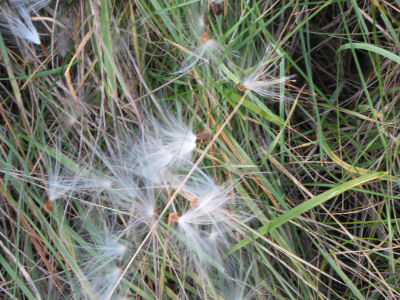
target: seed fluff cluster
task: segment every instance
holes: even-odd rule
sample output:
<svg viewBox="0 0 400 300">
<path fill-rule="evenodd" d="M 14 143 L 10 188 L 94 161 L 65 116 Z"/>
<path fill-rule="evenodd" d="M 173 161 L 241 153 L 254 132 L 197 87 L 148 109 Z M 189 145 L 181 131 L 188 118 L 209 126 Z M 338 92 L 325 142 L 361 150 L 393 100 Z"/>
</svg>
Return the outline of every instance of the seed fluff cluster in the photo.
<svg viewBox="0 0 400 300">
<path fill-rule="evenodd" d="M 56 149 L 54 158 L 47 157 L 46 162 L 49 172 L 47 180 L 48 199 L 45 206 L 46 211 L 55 214 L 65 209 L 69 202 L 80 201 L 89 208 L 85 215 L 84 228 L 75 242 L 63 241 L 71 254 L 79 252 L 77 264 L 83 267 L 75 279 L 82 287 L 81 296 L 90 299 L 104 299 L 126 297 L 129 286 L 126 281 L 134 281 L 141 272 L 140 263 L 151 262 L 156 274 L 161 275 L 163 262 L 159 257 L 164 254 L 167 266 L 177 275 L 181 290 L 185 294 L 185 277 L 188 272 L 196 272 L 199 276 L 197 281 L 189 283 L 199 290 L 210 290 L 209 293 L 217 295 L 224 292 L 224 286 L 219 286 L 212 280 L 216 275 L 218 278 L 234 276 L 236 268 L 229 257 L 225 257 L 227 252 L 241 235 L 240 225 L 252 219 L 242 200 L 235 197 L 234 184 L 231 180 L 219 185 L 209 174 L 199 168 L 195 168 L 193 174 L 187 179 L 188 171 L 192 168 L 195 150 L 200 139 L 205 137 L 205 133 L 195 135 L 193 130 L 174 118 L 170 113 L 163 113 L 168 117 L 168 121 L 161 121 L 151 118 L 144 123 L 139 134 L 133 139 L 124 138 L 124 146 L 120 147 L 110 141 L 107 145 L 108 152 L 95 148 L 96 161 L 104 168 L 90 169 L 81 161 L 76 161 L 62 153 L 60 146 Z M 129 273 L 123 272 L 130 258 L 137 256 Z M 67 236 L 68 227 L 65 223 L 61 229 L 66 233 L 61 236 Z M 169 196 L 178 191 L 178 196 L 171 201 Z"/>
<path fill-rule="evenodd" d="M 30 18 L 31 15 L 35 13 L 42 8 L 49 4 L 50 0 L 4 0 L 0 5 L 0 28 L 4 29 L 9 33 L 13 35 L 17 36 L 37 45 L 41 44 L 40 38 L 38 33 Z"/>
</svg>

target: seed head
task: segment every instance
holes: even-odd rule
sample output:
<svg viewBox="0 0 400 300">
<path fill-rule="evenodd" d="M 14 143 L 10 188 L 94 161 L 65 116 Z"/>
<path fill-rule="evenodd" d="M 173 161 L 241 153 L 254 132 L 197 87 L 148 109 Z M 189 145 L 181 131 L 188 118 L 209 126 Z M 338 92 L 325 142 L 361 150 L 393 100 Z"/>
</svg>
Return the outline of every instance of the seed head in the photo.
<svg viewBox="0 0 400 300">
<path fill-rule="evenodd" d="M 168 224 L 171 225 L 172 223 L 176 223 L 179 222 L 180 217 L 179 216 L 176 212 L 173 212 L 169 214 L 168 219 Z"/>
<path fill-rule="evenodd" d="M 34 13 L 48 4 L 51 0 L 10 0 L 9 5 L 3 4 L 0 8 L 0 27 L 6 31 L 14 35 L 27 40 L 28 41 L 38 45 L 42 43 L 40 40 L 39 35 L 30 18 L 30 15 Z"/>
<path fill-rule="evenodd" d="M 204 43 L 208 42 L 211 38 L 210 37 L 208 32 L 205 32 L 201 34 L 199 38 L 200 41 Z"/>
</svg>

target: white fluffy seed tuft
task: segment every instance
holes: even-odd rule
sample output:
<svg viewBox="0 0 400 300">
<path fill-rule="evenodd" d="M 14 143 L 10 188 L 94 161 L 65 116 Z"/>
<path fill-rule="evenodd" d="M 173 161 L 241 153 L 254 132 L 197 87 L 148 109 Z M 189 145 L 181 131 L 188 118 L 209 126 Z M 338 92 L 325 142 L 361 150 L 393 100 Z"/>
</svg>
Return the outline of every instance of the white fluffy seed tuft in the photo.
<svg viewBox="0 0 400 300">
<path fill-rule="evenodd" d="M 28 41 L 38 45 L 41 44 L 39 35 L 30 18 L 30 14 L 31 15 L 48 4 L 51 0 L 10 0 L 9 5 L 3 4 L 0 8 L 0 28 L 14 35 L 27 40 Z"/>
</svg>

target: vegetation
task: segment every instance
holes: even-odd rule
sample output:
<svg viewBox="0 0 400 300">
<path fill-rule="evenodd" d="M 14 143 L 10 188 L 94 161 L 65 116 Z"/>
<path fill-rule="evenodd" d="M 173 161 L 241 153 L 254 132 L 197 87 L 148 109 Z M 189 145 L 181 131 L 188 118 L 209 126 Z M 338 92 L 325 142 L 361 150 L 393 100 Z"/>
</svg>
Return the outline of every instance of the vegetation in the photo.
<svg viewBox="0 0 400 300">
<path fill-rule="evenodd" d="M 96 0 L 9 0 L 0 2 L 0 247 L 0 299 L 400 299 L 400 269 L 399 212 L 400 188 L 399 131 L 400 2 L 379 0 L 284 1 L 254 0 Z"/>
</svg>

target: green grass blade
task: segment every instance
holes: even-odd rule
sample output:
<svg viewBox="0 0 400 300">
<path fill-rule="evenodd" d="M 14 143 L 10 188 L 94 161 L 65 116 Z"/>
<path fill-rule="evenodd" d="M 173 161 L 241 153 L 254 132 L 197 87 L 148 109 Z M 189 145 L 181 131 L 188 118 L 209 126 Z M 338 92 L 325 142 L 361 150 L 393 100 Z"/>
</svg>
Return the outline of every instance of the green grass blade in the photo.
<svg viewBox="0 0 400 300">
<path fill-rule="evenodd" d="M 383 177 L 388 174 L 385 172 L 371 172 L 371 173 L 349 181 L 336 186 L 327 191 L 320 194 L 308 200 L 286 212 L 282 215 L 271 221 L 268 224 L 261 227 L 257 230 L 259 234 L 263 235 L 267 235 L 271 230 L 275 229 L 288 222 L 293 220 L 297 217 L 304 213 L 321 204 L 357 186 L 376 179 Z M 250 239 L 244 239 L 235 245 L 229 253 L 230 254 L 236 251 L 251 242 Z M 255 235 L 253 238 L 257 238 Z"/>
</svg>

